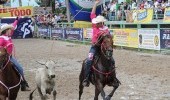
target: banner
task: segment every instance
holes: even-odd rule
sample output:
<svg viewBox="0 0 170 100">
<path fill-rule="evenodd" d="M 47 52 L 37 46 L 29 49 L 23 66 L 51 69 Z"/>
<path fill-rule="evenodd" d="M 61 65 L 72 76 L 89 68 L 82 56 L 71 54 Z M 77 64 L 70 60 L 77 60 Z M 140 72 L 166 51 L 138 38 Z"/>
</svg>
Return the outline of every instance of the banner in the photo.
<svg viewBox="0 0 170 100">
<path fill-rule="evenodd" d="M 48 26 L 43 25 L 39 25 L 41 26 L 38 26 L 38 30 L 39 36 L 44 37 L 49 37 L 49 33 L 48 30 L 49 30 Z"/>
<path fill-rule="evenodd" d="M 53 38 L 60 39 L 64 39 L 64 32 L 63 28 L 52 28 L 51 38 L 52 37 Z"/>
<path fill-rule="evenodd" d="M 166 8 L 165 7 L 164 16 L 163 22 L 168 23 L 166 22 L 170 22 L 170 7 Z"/>
<path fill-rule="evenodd" d="M 112 32 L 113 35 L 114 45 L 123 46 L 129 47 L 138 48 L 138 38 L 137 29 L 113 29 L 113 34 Z"/>
<path fill-rule="evenodd" d="M 91 39 L 92 38 L 93 30 L 92 28 L 83 28 L 83 35 L 84 39 Z"/>
<path fill-rule="evenodd" d="M 74 20 L 85 21 L 91 21 L 90 16 L 91 11 L 95 1 L 93 0 L 69 0 L 70 11 L 74 19 Z M 100 4 L 99 5 L 96 10 L 96 13 L 97 15 L 101 13 L 102 7 L 101 9 L 101 5 L 103 1 L 104 0 L 101 0 Z"/>
<path fill-rule="evenodd" d="M 16 39 L 21 38 L 32 38 L 33 36 L 33 34 L 32 34 L 34 30 L 34 26 L 32 24 L 32 20 L 29 18 L 22 18 L 24 19 L 20 19 L 17 25 L 17 27 L 14 32 L 13 37 L 14 38 L 18 38 Z"/>
<path fill-rule="evenodd" d="M 139 29 L 138 32 L 138 37 L 139 41 L 138 39 L 139 44 L 139 48 L 147 49 L 160 50 L 160 30 L 156 29 Z"/>
<path fill-rule="evenodd" d="M 32 24 L 32 20 L 29 18 L 23 18 L 19 19 L 16 29 L 14 31 L 12 38 L 32 38 L 33 36 L 33 34 L 32 34 L 34 30 L 34 26 Z M 0 25 L 1 24 L 2 25 L 8 23 L 6 24 L 11 24 L 16 20 L 13 18 L 2 18 L 1 21 Z"/>
<path fill-rule="evenodd" d="M 160 32 L 160 36 L 161 44 L 160 42 L 161 46 L 161 49 L 170 49 L 170 29 L 161 29 Z"/>
<path fill-rule="evenodd" d="M 65 32 L 64 37 L 64 38 L 70 40 L 83 40 L 83 29 L 79 28 L 64 28 L 64 34 Z"/>
<path fill-rule="evenodd" d="M 126 21 L 128 22 L 135 23 L 150 23 L 152 21 L 153 15 L 153 9 L 142 9 L 144 10 L 139 10 L 127 11 Z"/>
<path fill-rule="evenodd" d="M 24 6 L 26 7 L 22 7 L 10 8 L 0 8 L 0 16 L 3 17 L 10 17 L 23 16 L 28 16 L 32 17 L 33 13 L 33 9 L 32 6 Z"/>
</svg>

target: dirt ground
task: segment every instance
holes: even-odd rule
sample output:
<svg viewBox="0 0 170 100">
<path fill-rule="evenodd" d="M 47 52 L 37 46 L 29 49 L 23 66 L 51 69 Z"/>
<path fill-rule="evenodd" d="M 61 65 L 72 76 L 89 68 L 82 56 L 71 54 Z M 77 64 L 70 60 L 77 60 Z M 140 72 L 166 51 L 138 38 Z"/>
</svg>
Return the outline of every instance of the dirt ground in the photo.
<svg viewBox="0 0 170 100">
<path fill-rule="evenodd" d="M 56 67 L 56 73 L 57 77 L 56 80 L 57 96 L 57 100 L 78 100 L 78 89 L 79 81 L 78 79 L 81 68 L 81 64 L 84 58 L 86 58 L 90 47 L 89 45 L 76 44 L 65 42 L 55 40 L 33 39 L 20 39 L 18 40 L 14 40 L 16 51 L 16 56 L 18 60 L 23 66 L 26 78 L 32 90 L 35 88 L 35 73 L 36 69 L 43 66 L 38 64 L 36 61 L 46 61 L 51 59 L 57 62 Z M 118 79 L 123 83 L 119 86 L 111 100 L 170 100 L 170 55 L 152 54 L 143 53 L 132 51 L 116 49 L 113 55 L 115 59 L 117 68 L 116 70 Z M 84 92 L 82 96 L 82 100 L 93 100 L 94 94 L 94 86 L 90 84 L 90 87 L 84 89 Z M 28 100 L 30 92 L 23 92 L 19 91 L 17 100 Z M 34 94 L 35 100 L 40 100 L 37 91 Z M 113 88 L 106 87 L 105 91 L 108 93 Z M 100 95 L 99 98 L 102 100 Z M 51 100 L 53 99 L 48 99 Z"/>
</svg>

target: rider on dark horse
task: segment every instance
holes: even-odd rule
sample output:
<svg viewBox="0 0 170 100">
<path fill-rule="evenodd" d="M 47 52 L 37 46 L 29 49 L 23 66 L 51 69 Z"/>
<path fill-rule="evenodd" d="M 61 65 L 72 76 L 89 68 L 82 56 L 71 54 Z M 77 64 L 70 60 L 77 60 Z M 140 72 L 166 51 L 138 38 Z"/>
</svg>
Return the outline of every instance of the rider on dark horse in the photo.
<svg viewBox="0 0 170 100">
<path fill-rule="evenodd" d="M 100 49 L 100 48 L 97 44 L 96 46 L 97 39 L 98 39 L 100 35 L 108 33 L 109 35 L 109 32 L 108 27 L 104 26 L 104 23 L 106 20 L 103 16 L 99 15 L 96 17 L 96 8 L 98 4 L 101 1 L 97 0 L 94 5 L 90 16 L 92 21 L 93 34 L 92 37 L 92 45 L 89 52 L 88 57 L 85 62 L 85 79 L 83 81 L 83 86 L 89 87 L 87 86 L 89 86 L 89 82 L 90 70 L 92 66 L 94 58 L 94 57 L 98 52 Z M 112 61 L 114 66 L 115 64 L 115 62 L 112 56 Z"/>
<path fill-rule="evenodd" d="M 12 36 L 14 32 L 14 28 L 15 28 L 18 22 L 18 17 L 17 17 L 13 24 L 9 25 L 11 24 L 5 24 L 1 26 L 0 33 L 0 47 L 2 47 L 6 48 L 7 52 L 8 53 L 10 57 L 10 61 L 12 62 L 19 73 L 19 75 L 20 73 L 22 77 L 21 86 L 21 91 L 30 91 L 27 81 L 25 79 L 22 66 L 20 65 L 16 59 L 12 54 L 14 47 L 14 45 L 12 41 L 11 36 Z"/>
</svg>

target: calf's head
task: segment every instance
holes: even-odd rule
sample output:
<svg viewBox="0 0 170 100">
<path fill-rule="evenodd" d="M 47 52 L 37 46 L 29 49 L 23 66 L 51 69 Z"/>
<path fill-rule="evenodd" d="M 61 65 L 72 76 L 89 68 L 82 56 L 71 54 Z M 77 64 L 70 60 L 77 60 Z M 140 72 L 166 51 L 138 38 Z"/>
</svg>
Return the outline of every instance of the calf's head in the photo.
<svg viewBox="0 0 170 100">
<path fill-rule="evenodd" d="M 53 79 L 51 78 L 55 78 L 55 63 L 52 61 L 47 61 L 45 65 L 47 73 L 48 73 L 48 78 Z"/>
</svg>

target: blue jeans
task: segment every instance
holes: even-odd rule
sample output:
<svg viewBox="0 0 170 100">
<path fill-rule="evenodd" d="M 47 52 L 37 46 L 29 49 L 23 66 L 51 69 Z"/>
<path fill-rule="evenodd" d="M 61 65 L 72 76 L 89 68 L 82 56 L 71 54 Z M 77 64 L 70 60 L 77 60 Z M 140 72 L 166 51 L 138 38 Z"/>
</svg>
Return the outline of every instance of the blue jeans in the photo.
<svg viewBox="0 0 170 100">
<path fill-rule="evenodd" d="M 22 76 L 24 80 L 24 75 L 22 66 L 20 65 L 16 59 L 16 57 L 15 59 L 12 55 L 10 58 L 10 60 L 14 65 L 18 72 L 22 75 Z"/>
<path fill-rule="evenodd" d="M 99 52 L 100 48 L 101 47 L 95 46 L 91 46 L 88 56 L 87 60 L 86 58 L 85 67 L 85 76 L 87 80 L 89 78 L 90 70 L 92 66 L 93 62 L 93 60 L 96 54 Z M 113 57 L 111 58 L 113 65 L 115 65 L 115 61 Z"/>
<path fill-rule="evenodd" d="M 91 46 L 88 56 L 87 60 L 86 58 L 85 67 L 85 75 L 87 79 L 89 76 L 90 70 L 93 63 L 93 61 L 94 57 L 99 50 L 99 47 L 95 46 Z"/>
</svg>

